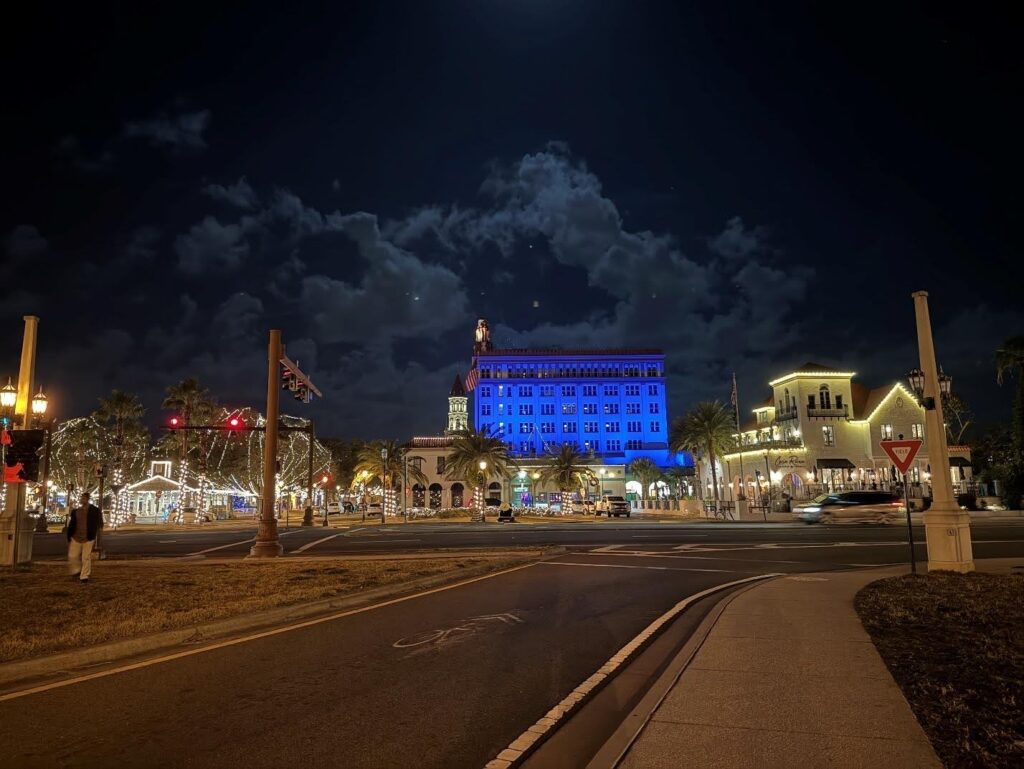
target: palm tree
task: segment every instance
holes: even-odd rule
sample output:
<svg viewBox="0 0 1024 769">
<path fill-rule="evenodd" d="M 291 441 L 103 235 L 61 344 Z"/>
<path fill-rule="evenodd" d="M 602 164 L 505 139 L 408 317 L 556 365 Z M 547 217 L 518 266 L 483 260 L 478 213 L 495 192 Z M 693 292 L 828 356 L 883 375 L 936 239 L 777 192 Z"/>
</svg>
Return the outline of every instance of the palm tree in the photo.
<svg viewBox="0 0 1024 769">
<path fill-rule="evenodd" d="M 644 457 L 640 457 L 631 461 L 627 468 L 628 473 L 632 475 L 638 479 L 642 486 L 642 499 L 646 500 L 648 496 L 650 486 L 661 478 L 663 474 L 661 470 L 650 458 Z"/>
<path fill-rule="evenodd" d="M 1001 347 L 996 350 L 995 355 L 996 377 L 998 384 L 1002 385 L 1004 373 L 1017 377 L 1017 385 L 1014 399 L 1012 428 L 1013 440 L 1019 459 L 1024 452 L 1024 336 L 1017 336 L 1006 339 Z"/>
<path fill-rule="evenodd" d="M 736 444 L 736 428 L 732 411 L 718 400 L 701 402 L 695 405 L 691 411 L 674 423 L 670 438 L 670 445 L 673 451 L 689 451 L 700 461 L 707 461 L 710 466 L 716 503 L 720 500 L 720 496 L 715 462 L 718 456 L 735 448 Z"/>
<path fill-rule="evenodd" d="M 199 417 L 209 416 L 208 408 L 214 402 L 208 390 L 200 386 L 197 378 L 189 377 L 167 388 L 167 394 L 162 403 L 162 408 L 176 411 L 185 425 L 191 424 Z M 181 486 L 185 506 L 194 507 L 194 500 L 191 494 L 186 492 L 189 478 L 189 430 L 180 430 L 180 441 L 179 482 Z"/>
<path fill-rule="evenodd" d="M 508 455 L 508 447 L 501 439 L 482 432 L 472 431 L 456 437 L 446 461 L 446 478 L 466 481 L 473 486 L 475 490 L 483 490 L 486 486 L 488 478 L 495 476 L 506 480 L 510 478 L 513 470 L 514 464 Z"/>
<path fill-rule="evenodd" d="M 584 464 L 584 456 L 573 443 L 563 443 L 557 451 L 552 451 L 550 463 L 539 471 L 542 482 L 554 484 L 564 496 L 579 490 L 582 497 L 586 499 L 586 488 L 595 482 L 596 476 L 593 470 Z M 566 507 L 563 501 L 563 513 Z"/>
<path fill-rule="evenodd" d="M 148 437 L 140 421 L 145 412 L 143 405 L 137 396 L 115 389 L 108 396 L 99 398 L 99 406 L 93 416 L 96 422 L 112 431 L 111 440 L 112 489 L 116 500 L 111 523 L 116 526 L 124 522 L 128 516 L 128 495 L 125 488 L 129 471 L 128 458 L 141 459 L 148 444 Z M 138 451 L 141 443 L 142 453 Z"/>
<path fill-rule="evenodd" d="M 356 455 L 353 484 L 364 483 L 376 480 L 380 483 L 385 492 L 395 487 L 398 479 L 398 487 L 402 486 L 401 481 L 407 474 L 411 482 L 426 485 L 427 477 L 416 464 L 405 465 L 406 451 L 405 447 L 392 440 L 378 440 L 361 445 Z"/>
</svg>

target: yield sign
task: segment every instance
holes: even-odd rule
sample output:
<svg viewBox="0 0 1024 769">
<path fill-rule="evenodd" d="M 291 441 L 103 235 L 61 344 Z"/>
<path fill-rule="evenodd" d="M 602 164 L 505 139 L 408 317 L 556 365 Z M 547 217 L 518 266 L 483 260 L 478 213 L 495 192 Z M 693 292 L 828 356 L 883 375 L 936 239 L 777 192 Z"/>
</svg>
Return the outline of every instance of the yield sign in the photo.
<svg viewBox="0 0 1024 769">
<path fill-rule="evenodd" d="M 910 439 L 908 440 L 884 440 L 879 443 L 881 447 L 901 473 L 906 474 L 917 455 L 923 443 L 922 439 Z"/>
</svg>

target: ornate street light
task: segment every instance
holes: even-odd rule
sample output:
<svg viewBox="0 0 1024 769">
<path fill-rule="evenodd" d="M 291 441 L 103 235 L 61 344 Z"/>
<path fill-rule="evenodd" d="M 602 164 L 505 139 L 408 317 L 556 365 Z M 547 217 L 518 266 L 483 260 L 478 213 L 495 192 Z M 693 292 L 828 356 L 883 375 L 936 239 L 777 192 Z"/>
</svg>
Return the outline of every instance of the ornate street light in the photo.
<svg viewBox="0 0 1024 769">
<path fill-rule="evenodd" d="M 10 377 L 9 376 L 7 384 L 0 388 L 0 406 L 6 410 L 14 408 L 17 400 L 17 390 L 13 385 Z"/>
<path fill-rule="evenodd" d="M 41 419 L 45 415 L 48 404 L 48 399 L 40 386 L 39 392 L 31 399 L 31 411 L 34 417 Z"/>
<path fill-rule="evenodd" d="M 919 399 L 922 396 L 924 389 L 925 376 L 923 371 L 918 368 L 913 368 L 908 375 L 908 380 L 912 391 L 916 394 Z"/>
<path fill-rule="evenodd" d="M 952 377 L 944 373 L 940 367 L 938 379 L 941 397 L 945 398 L 949 396 L 951 392 L 951 387 Z"/>
</svg>

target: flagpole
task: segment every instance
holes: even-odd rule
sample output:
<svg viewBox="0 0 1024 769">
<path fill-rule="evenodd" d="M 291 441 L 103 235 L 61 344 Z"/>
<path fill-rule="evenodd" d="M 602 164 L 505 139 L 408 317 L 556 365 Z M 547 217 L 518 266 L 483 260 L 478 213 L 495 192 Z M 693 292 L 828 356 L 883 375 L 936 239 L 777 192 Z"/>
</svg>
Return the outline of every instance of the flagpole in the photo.
<svg viewBox="0 0 1024 769">
<path fill-rule="evenodd" d="M 737 382 L 735 372 L 733 372 L 732 402 L 735 409 L 735 417 L 737 434 L 739 439 L 739 456 L 740 488 L 736 499 L 741 500 L 746 500 L 745 489 L 745 479 L 743 467 L 743 452 L 742 433 L 740 428 L 739 405 Z"/>
</svg>

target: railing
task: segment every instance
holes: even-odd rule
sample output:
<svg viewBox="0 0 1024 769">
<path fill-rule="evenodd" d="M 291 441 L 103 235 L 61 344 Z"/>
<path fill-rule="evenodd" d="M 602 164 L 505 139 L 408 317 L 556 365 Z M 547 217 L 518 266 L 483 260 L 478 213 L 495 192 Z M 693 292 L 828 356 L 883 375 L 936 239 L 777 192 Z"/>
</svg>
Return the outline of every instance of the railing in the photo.
<svg viewBox="0 0 1024 769">
<path fill-rule="evenodd" d="M 793 407 L 789 409 L 776 410 L 775 415 L 775 421 L 783 421 L 791 419 L 795 419 L 799 416 L 796 407 Z"/>
<path fill-rule="evenodd" d="M 802 448 L 803 444 L 801 439 L 797 437 L 790 437 L 786 438 L 757 440 L 753 442 L 745 442 L 738 448 L 744 452 L 761 449 L 769 449 Z"/>
<path fill-rule="evenodd" d="M 838 408 L 814 408 L 807 406 L 807 416 L 810 418 L 836 418 L 849 419 L 849 407 L 845 406 Z"/>
</svg>

